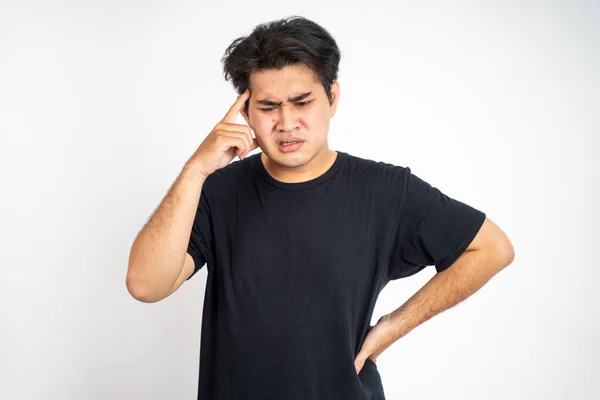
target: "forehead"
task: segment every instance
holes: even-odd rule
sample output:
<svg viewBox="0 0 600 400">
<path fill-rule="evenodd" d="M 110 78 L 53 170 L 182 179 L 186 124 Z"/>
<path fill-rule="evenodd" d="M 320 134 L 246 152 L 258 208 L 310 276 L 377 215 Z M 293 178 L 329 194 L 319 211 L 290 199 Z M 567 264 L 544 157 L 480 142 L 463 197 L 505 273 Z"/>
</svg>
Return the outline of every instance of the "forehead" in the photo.
<svg viewBox="0 0 600 400">
<path fill-rule="evenodd" d="M 254 72 L 250 75 L 250 88 L 253 94 L 264 98 L 285 100 L 284 97 L 292 96 L 311 91 L 316 94 L 317 86 L 321 85 L 313 71 L 304 65 L 294 65 L 292 66 L 287 66 L 280 70 L 271 69 Z"/>
</svg>

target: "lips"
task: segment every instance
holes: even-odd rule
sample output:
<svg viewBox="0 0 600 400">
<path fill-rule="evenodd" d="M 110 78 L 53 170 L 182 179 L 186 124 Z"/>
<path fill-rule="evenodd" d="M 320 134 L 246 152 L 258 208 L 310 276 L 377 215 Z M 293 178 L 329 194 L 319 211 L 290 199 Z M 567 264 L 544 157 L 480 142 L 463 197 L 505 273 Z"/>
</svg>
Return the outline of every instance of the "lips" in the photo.
<svg viewBox="0 0 600 400">
<path fill-rule="evenodd" d="M 289 143 L 290 142 L 303 142 L 303 140 L 299 138 L 295 137 L 288 137 L 290 138 L 285 138 L 278 141 L 279 146 L 280 145 L 285 142 Z"/>
<path fill-rule="evenodd" d="M 281 142 L 280 142 L 278 146 L 278 150 L 283 153 L 290 153 L 294 152 L 298 150 L 302 147 L 304 142 L 302 141 L 298 141 L 292 144 L 286 144 L 285 145 L 283 141 Z"/>
</svg>

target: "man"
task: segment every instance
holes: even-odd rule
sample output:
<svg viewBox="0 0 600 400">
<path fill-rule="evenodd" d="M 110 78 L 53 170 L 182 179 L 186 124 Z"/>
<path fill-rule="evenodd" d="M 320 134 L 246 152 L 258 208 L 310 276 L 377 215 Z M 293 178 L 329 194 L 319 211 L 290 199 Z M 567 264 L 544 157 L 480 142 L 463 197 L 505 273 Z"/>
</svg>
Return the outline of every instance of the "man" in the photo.
<svg viewBox="0 0 600 400">
<path fill-rule="evenodd" d="M 202 323 L 198 399 L 385 399 L 376 359 L 386 348 L 418 325 L 469 296 L 514 259 L 514 249 L 503 231 L 480 211 L 447 196 L 412 173 L 410 168 L 364 159 L 328 147 L 327 137 L 330 119 L 335 115 L 340 93 L 337 75 L 340 54 L 334 39 L 318 24 L 303 18 L 290 18 L 260 25 L 247 37 L 236 39 L 227 50 L 223 59 L 226 79 L 231 79 L 240 97 L 200 145 L 132 246 L 127 281 L 129 292 L 139 301 L 154 302 L 169 296 L 206 263 L 208 271 Z M 378 295 L 389 281 L 412 275 L 432 264 L 438 273 L 400 308 L 380 318 L 375 327 L 369 324 Z M 249 126 L 235 123 L 238 112 Z M 247 157 L 248 153 L 259 147 L 263 151 Z"/>
</svg>

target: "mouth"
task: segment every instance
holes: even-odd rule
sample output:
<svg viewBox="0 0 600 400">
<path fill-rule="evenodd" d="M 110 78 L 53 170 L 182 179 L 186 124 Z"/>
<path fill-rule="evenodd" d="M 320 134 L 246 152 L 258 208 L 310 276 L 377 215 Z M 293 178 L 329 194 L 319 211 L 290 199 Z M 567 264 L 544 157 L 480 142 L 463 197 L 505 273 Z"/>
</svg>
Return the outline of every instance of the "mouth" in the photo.
<svg viewBox="0 0 600 400">
<path fill-rule="evenodd" d="M 291 145 L 298 143 L 300 143 L 303 141 L 281 141 L 279 144 L 284 146 Z"/>
<path fill-rule="evenodd" d="M 292 144 L 298 142 L 303 142 L 303 140 L 297 137 L 287 137 L 289 138 L 284 138 L 279 140 L 278 143 L 279 145 L 284 144 Z"/>
<path fill-rule="evenodd" d="M 282 152 L 286 153 L 295 151 L 299 149 L 305 141 L 295 138 L 292 138 L 288 139 L 282 140 L 278 142 L 278 149 Z"/>
</svg>

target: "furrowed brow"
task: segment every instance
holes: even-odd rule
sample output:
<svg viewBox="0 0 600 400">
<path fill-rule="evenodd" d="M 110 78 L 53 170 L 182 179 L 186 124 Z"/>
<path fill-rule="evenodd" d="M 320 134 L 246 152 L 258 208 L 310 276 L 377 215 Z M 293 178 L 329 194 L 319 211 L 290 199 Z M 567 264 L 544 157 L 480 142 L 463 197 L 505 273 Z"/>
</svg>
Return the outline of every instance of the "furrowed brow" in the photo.
<svg viewBox="0 0 600 400">
<path fill-rule="evenodd" d="M 302 100 L 311 95 L 312 92 L 307 92 L 296 96 L 288 98 L 288 101 L 293 102 Z M 257 100 L 257 103 L 267 106 L 277 106 L 281 104 L 281 102 L 276 102 L 271 100 L 265 99 L 263 100 Z"/>
</svg>

